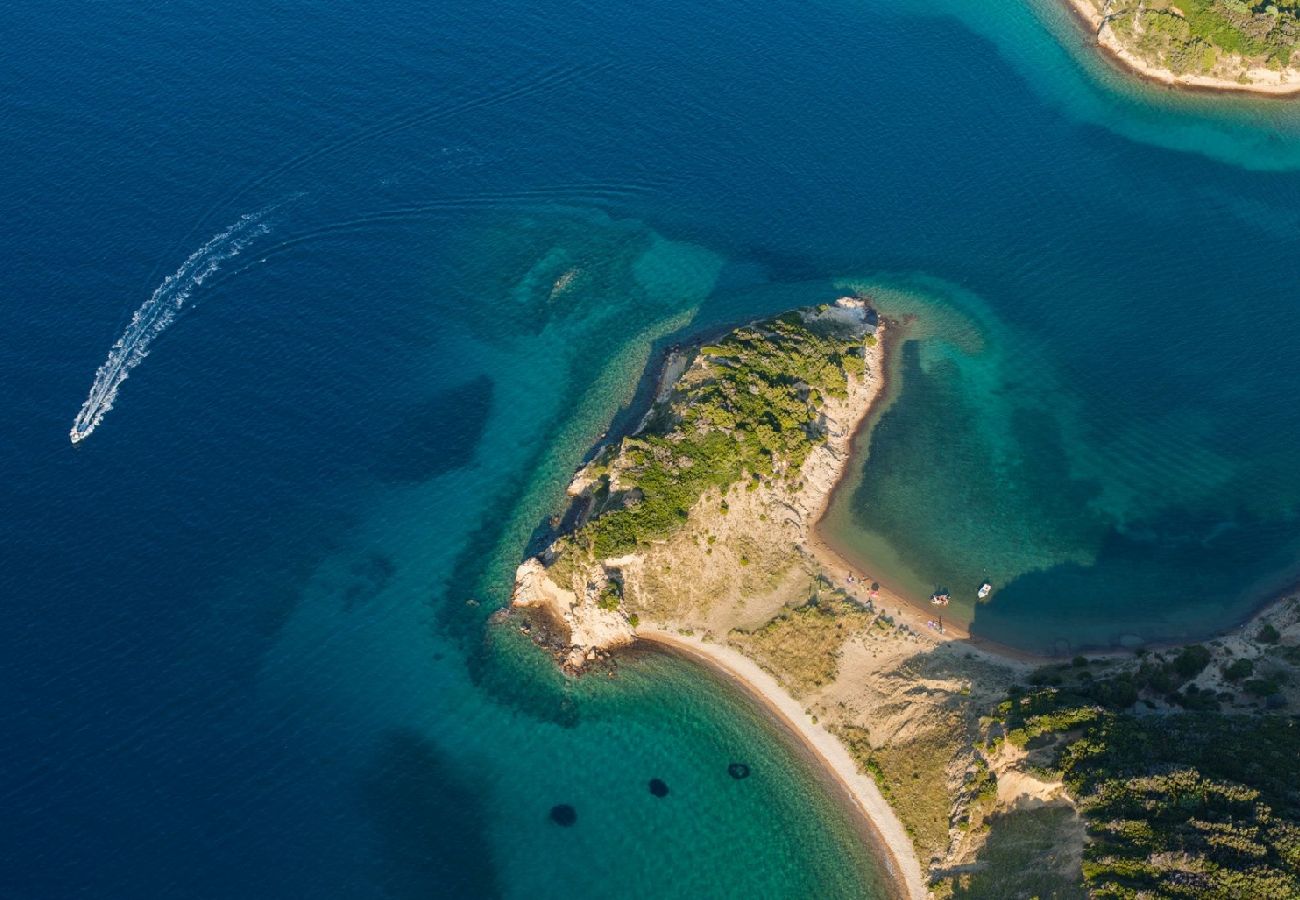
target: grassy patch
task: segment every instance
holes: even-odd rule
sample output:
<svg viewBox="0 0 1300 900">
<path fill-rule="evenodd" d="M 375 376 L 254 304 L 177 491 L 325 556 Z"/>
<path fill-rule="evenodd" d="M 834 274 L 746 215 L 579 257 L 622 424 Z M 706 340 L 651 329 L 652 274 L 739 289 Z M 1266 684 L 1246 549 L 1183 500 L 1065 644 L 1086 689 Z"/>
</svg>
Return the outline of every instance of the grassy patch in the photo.
<svg viewBox="0 0 1300 900">
<path fill-rule="evenodd" d="M 774 674 L 793 695 L 799 696 L 833 681 L 838 670 L 839 659 L 844 643 L 855 633 L 869 626 L 874 616 L 854 603 L 833 595 L 813 598 L 805 606 L 783 613 L 755 632 L 732 631 L 729 639 L 754 660 Z"/>
<path fill-rule="evenodd" d="M 913 840 L 923 865 L 935 857 L 942 857 L 947 851 L 950 814 L 955 798 L 947 786 L 947 769 L 965 744 L 965 732 L 955 720 L 950 727 L 936 727 L 907 742 L 881 747 L 872 747 L 866 729 L 851 725 L 839 725 L 832 729 L 844 744 L 863 772 L 872 776 Z"/>
<path fill-rule="evenodd" d="M 989 821 L 989 836 L 977 859 L 978 870 L 951 878 L 951 896 L 960 900 L 989 900 L 1007 898 L 1040 898 L 1044 900 L 1085 900 L 1089 895 L 1083 884 L 1081 867 L 1064 849 L 1068 831 L 1073 827 L 1074 811 L 1066 807 L 1042 807 L 1037 809 L 1021 809 L 993 816 Z"/>
</svg>

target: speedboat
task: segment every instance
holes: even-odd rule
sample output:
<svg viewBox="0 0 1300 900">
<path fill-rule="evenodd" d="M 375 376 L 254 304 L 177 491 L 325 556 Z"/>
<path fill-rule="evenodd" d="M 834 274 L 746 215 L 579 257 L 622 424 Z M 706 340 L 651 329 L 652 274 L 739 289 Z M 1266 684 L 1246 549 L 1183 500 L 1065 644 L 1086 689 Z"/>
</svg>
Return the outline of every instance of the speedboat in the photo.
<svg viewBox="0 0 1300 900">
<path fill-rule="evenodd" d="M 985 598 L 992 592 L 992 583 L 986 580 L 981 585 L 977 593 L 977 596 L 980 600 Z"/>
</svg>

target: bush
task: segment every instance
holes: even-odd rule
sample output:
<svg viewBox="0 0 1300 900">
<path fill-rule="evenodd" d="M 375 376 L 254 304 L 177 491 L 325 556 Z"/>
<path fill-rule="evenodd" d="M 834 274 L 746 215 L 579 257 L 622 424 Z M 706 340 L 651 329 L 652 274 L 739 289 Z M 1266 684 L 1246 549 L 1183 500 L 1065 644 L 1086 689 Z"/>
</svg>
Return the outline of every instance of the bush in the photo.
<svg viewBox="0 0 1300 900">
<path fill-rule="evenodd" d="M 1252 679 L 1245 682 L 1244 689 L 1251 694 L 1260 697 L 1267 697 L 1278 693 L 1280 689 L 1278 681 L 1270 679 Z"/>
<path fill-rule="evenodd" d="M 1249 678 L 1254 672 L 1254 664 L 1252 660 L 1244 658 L 1240 658 L 1235 660 L 1231 663 L 1223 667 L 1223 674 L 1226 679 L 1232 682 L 1238 682 L 1245 678 Z"/>
<path fill-rule="evenodd" d="M 1202 645 L 1191 645 L 1183 648 L 1175 658 L 1173 664 L 1175 671 L 1185 680 L 1193 678 L 1200 674 L 1210 662 L 1211 656 L 1210 651 Z"/>
<path fill-rule="evenodd" d="M 1006 700 L 998 709 L 1009 742 L 1024 745 L 1036 734 L 1068 727 L 1068 737 L 1058 740 L 1051 767 L 1057 769 L 1076 800 L 1088 830 L 1082 873 L 1090 896 L 1113 898 L 1171 898 L 1300 897 L 1300 795 L 1295 791 L 1294 760 L 1300 741 L 1300 720 L 1275 715 L 1231 716 L 1207 712 L 1188 712 L 1149 717 L 1077 705 L 1081 699 L 1071 688 L 1049 689 Z M 1121 674 L 1081 687 L 1086 694 L 1132 689 L 1133 679 Z M 1178 698 L 1189 707 L 1212 707 L 1217 697 L 1192 685 Z M 1276 690 L 1276 682 L 1260 679 L 1248 682 L 1248 690 Z M 1159 673 L 1174 669 L 1177 659 L 1168 663 L 1143 663 Z"/>
<path fill-rule="evenodd" d="M 1272 624 L 1266 623 L 1261 628 L 1257 636 L 1257 640 L 1262 643 L 1269 644 L 1276 644 L 1280 639 L 1280 633 Z"/>
<path fill-rule="evenodd" d="M 1155 0 L 1145 4 L 1134 4 L 1126 9 L 1117 9 L 1111 20 L 1112 31 L 1131 49 L 1147 60 L 1161 65 L 1175 72 L 1209 72 L 1224 54 L 1240 55 L 1248 65 L 1263 65 L 1275 69 L 1289 64 L 1300 43 L 1300 21 L 1294 4 L 1267 4 L 1261 0 L 1177 0 L 1177 11 L 1169 0 Z"/>
<path fill-rule="evenodd" d="M 613 611 L 618 609 L 621 604 L 622 598 L 621 590 L 617 582 L 611 580 L 606 585 L 598 597 L 597 604 L 600 609 L 607 611 Z"/>
</svg>

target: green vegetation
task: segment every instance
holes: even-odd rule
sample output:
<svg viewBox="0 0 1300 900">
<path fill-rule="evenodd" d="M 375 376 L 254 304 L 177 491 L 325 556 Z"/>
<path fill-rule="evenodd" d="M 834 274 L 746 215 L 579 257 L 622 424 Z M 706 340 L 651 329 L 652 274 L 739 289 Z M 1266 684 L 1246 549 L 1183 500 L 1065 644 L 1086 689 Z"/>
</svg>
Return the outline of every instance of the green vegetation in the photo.
<svg viewBox="0 0 1300 900">
<path fill-rule="evenodd" d="M 618 582 L 610 580 L 602 590 L 597 600 L 597 606 L 601 609 L 607 611 L 613 611 L 618 609 L 622 602 L 622 589 Z"/>
<path fill-rule="evenodd" d="M 1229 681 L 1233 682 L 1237 682 L 1250 677 L 1254 672 L 1254 664 L 1250 659 L 1240 658 L 1227 665 L 1222 670 L 1225 678 Z"/>
<path fill-rule="evenodd" d="M 874 616 L 838 591 L 825 591 L 826 585 L 820 582 L 805 605 L 783 613 L 753 633 L 733 631 L 728 639 L 762 666 L 772 672 L 796 697 L 835 680 L 841 649 L 851 635 L 868 628 Z"/>
<path fill-rule="evenodd" d="M 864 773 L 871 775 L 912 838 L 923 865 L 947 853 L 949 838 L 949 822 L 954 799 L 948 784 L 948 769 L 965 744 L 966 730 L 955 719 L 946 727 L 935 727 L 908 741 L 881 747 L 872 747 L 867 729 L 847 724 L 835 725 L 831 730 L 839 737 Z"/>
<path fill-rule="evenodd" d="M 603 559 L 630 552 L 639 545 L 668 537 L 684 522 L 699 499 L 711 489 L 724 493 L 742 479 L 759 480 L 794 476 L 813 448 L 826 439 L 818 420 L 824 397 L 846 397 L 849 377 L 862 375 L 865 365 L 861 336 L 844 335 L 842 326 L 792 313 L 735 331 L 718 343 L 700 348 L 707 365 L 692 370 L 668 405 L 657 409 L 647 430 L 622 442 L 615 462 L 608 465 L 596 496 L 599 512 L 570 542 Z"/>
<path fill-rule="evenodd" d="M 975 871 L 955 876 L 951 886 L 951 897 L 972 900 L 992 900 L 996 898 L 1038 898 L 1044 900 L 1082 900 L 1089 895 L 1084 887 L 1078 861 L 1062 849 L 1060 837 L 1072 828 L 1074 812 L 1066 806 L 1014 809 L 991 817 L 989 837 L 978 858 L 979 866 Z"/>
<path fill-rule="evenodd" d="M 1143 3 L 1118 1 L 1109 5 L 1109 25 L 1121 42 L 1144 59 L 1178 74 L 1209 74 L 1227 55 L 1240 56 L 1247 64 L 1277 69 L 1291 65 L 1300 43 L 1300 17 L 1295 4 L 1267 2 L 1263 0 L 1147 0 Z"/>
<path fill-rule="evenodd" d="M 1144 660 L 1138 671 L 1067 681 L 1058 666 L 1037 675 L 1037 689 L 1014 692 L 997 710 L 1008 741 L 1039 750 L 1076 798 L 1090 834 L 1082 869 L 1091 896 L 1109 898 L 1203 898 L 1300 897 L 1300 784 L 1294 769 L 1300 750 L 1300 724 L 1293 716 L 1231 716 L 1201 711 L 1139 716 L 1130 711 L 1139 691 L 1176 691 L 1176 682 L 1203 670 L 1209 655 L 1192 646 L 1168 661 Z M 1242 678 L 1249 673 L 1239 660 L 1231 664 Z"/>
<path fill-rule="evenodd" d="M 1206 668 L 1212 656 L 1206 647 L 1199 645 L 1191 645 L 1181 649 L 1173 661 L 1173 666 L 1178 675 L 1185 679 L 1190 679 L 1196 677 Z"/>
<path fill-rule="evenodd" d="M 1149 707 L 1155 699 L 1191 710 L 1213 710 L 1219 707 L 1222 698 L 1213 693 L 1201 690 L 1191 681 L 1207 668 L 1211 659 L 1210 650 L 1200 645 L 1191 645 L 1180 650 L 1170 659 L 1161 654 L 1146 654 L 1136 669 L 1113 672 L 1105 677 L 1099 677 L 1085 666 L 1065 665 L 1045 667 L 1029 678 L 1032 686 L 1067 687 L 1070 693 L 1091 704 L 1113 709 L 1124 709 L 1134 706 L 1141 698 Z M 1056 730 L 1048 723 L 1046 731 Z M 1239 667 L 1233 672 L 1245 671 Z"/>
</svg>

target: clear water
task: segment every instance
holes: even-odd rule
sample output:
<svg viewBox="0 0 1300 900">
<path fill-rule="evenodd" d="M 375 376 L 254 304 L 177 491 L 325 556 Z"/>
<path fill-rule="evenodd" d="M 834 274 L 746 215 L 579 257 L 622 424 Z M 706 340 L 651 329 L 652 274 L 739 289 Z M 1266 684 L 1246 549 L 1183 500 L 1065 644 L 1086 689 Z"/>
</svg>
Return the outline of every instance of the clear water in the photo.
<svg viewBox="0 0 1300 900">
<path fill-rule="evenodd" d="M 649 896 L 878 896 L 870 852 L 776 731 L 690 666 L 656 658 L 629 663 L 618 680 L 567 685 L 521 641 L 482 628 L 539 523 L 557 507 L 568 473 L 628 400 L 657 339 L 831 297 L 848 282 L 864 282 L 920 317 L 898 358 L 897 396 L 845 497 L 839 538 L 906 577 L 963 584 L 995 566 L 1002 590 L 973 616 L 975 630 L 1027 646 L 1208 630 L 1239 615 L 1294 562 L 1295 378 L 1288 369 L 1300 181 L 1296 105 L 1186 97 L 1124 83 L 1069 41 L 1071 23 L 1050 6 L 859 2 L 712 4 L 207 4 L 183 1 L 157 7 L 9 5 L 0 15 L 11 51 L 0 58 L 1 297 L 0 668 L 6 714 L 0 892 L 7 896 L 568 896 L 620 887 Z M 268 230 L 205 278 L 134 369 L 93 435 L 73 449 L 67 432 L 112 344 L 167 276 L 238 217 L 269 207 Z M 574 829 L 551 826 L 545 812 L 560 801 L 579 809 Z M 725 777 L 725 764 L 741 753 L 758 774 L 742 784 Z M 644 784 L 657 775 L 673 792 L 655 805 Z"/>
</svg>

